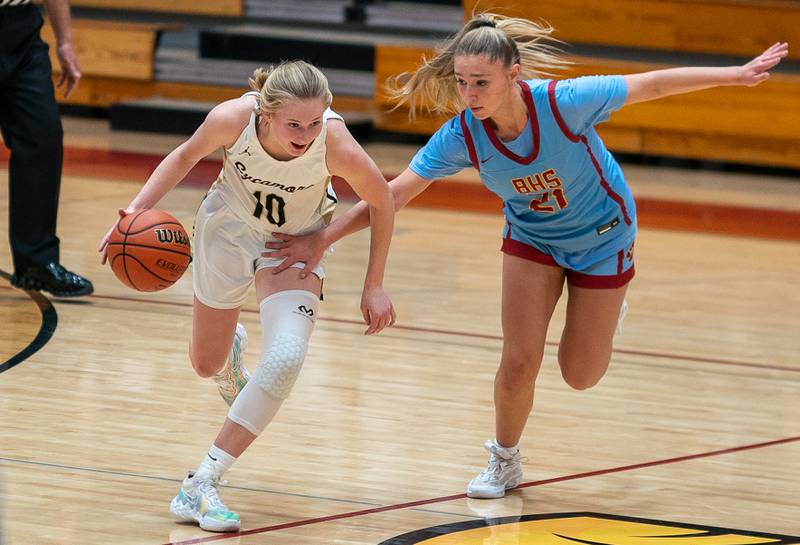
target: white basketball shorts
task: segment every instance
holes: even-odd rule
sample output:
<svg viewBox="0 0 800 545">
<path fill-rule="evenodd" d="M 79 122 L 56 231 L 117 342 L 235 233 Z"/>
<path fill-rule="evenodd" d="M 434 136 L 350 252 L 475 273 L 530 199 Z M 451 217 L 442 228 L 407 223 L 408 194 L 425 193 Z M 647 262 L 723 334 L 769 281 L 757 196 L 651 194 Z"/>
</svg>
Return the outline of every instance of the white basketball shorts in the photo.
<svg viewBox="0 0 800 545">
<path fill-rule="evenodd" d="M 192 247 L 193 253 L 193 285 L 195 296 L 203 304 L 216 309 L 230 309 L 240 307 L 246 299 L 248 290 L 254 281 L 255 274 L 259 269 L 277 267 L 285 258 L 270 258 L 261 256 L 267 241 L 273 239 L 267 230 L 259 231 L 236 216 L 218 194 L 212 192 L 204 200 L 196 214 Z M 329 248 L 321 262 L 311 271 L 321 279 L 325 279 L 325 265 L 327 256 L 332 252 Z M 304 268 L 304 263 L 296 263 L 291 267 Z"/>
</svg>

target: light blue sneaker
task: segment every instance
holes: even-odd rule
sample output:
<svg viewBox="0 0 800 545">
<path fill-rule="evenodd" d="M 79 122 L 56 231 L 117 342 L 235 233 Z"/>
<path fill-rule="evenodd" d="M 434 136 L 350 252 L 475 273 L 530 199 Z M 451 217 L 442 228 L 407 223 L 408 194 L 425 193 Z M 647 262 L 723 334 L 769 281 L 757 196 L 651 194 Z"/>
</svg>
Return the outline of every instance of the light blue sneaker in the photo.
<svg viewBox="0 0 800 545">
<path fill-rule="evenodd" d="M 170 511 L 181 520 L 196 521 L 203 530 L 217 532 L 240 532 L 241 523 L 239 515 L 229 510 L 220 498 L 217 488 L 220 483 L 219 478 L 208 471 L 203 472 L 199 471 L 195 473 L 190 472 L 183 481 L 179 492 L 170 504 Z"/>
<path fill-rule="evenodd" d="M 242 324 L 237 323 L 236 330 L 226 365 L 220 372 L 213 377 L 214 382 L 216 383 L 221 397 L 230 407 L 235 399 L 245 386 L 250 378 L 250 375 L 243 363 L 243 355 L 247 348 L 248 340 L 246 329 Z"/>
</svg>

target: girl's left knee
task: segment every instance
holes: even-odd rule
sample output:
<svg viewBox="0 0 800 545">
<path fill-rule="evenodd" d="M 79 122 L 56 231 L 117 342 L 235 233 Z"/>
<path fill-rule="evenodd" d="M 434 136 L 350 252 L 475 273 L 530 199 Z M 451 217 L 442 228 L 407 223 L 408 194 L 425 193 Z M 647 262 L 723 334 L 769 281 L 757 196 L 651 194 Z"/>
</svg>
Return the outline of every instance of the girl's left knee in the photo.
<svg viewBox="0 0 800 545">
<path fill-rule="evenodd" d="M 565 364 L 560 362 L 562 376 L 566 383 L 572 388 L 576 390 L 586 390 L 596 385 L 604 376 L 608 367 L 608 361 L 603 365 L 592 365 L 594 364 L 585 365 Z"/>
</svg>

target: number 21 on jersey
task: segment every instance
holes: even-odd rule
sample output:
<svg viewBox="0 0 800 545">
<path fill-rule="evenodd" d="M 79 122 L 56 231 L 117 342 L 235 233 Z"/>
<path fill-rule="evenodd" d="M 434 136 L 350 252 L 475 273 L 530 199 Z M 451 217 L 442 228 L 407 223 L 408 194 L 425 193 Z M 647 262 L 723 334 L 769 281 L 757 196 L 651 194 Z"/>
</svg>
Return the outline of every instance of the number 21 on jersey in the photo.
<svg viewBox="0 0 800 545">
<path fill-rule="evenodd" d="M 554 169 L 549 169 L 542 172 L 520 178 L 513 178 L 511 181 L 514 188 L 519 194 L 539 194 L 531 199 L 529 206 L 530 209 L 537 212 L 548 212 L 552 213 L 564 209 L 568 206 L 568 201 L 565 195 L 561 181 Z"/>
</svg>

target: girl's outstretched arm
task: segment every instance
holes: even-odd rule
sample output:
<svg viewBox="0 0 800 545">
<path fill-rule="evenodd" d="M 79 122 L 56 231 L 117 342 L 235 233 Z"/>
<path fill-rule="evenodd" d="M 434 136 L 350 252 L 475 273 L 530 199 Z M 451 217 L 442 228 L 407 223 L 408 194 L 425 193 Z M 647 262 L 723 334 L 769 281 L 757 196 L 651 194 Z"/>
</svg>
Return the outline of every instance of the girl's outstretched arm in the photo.
<svg viewBox="0 0 800 545">
<path fill-rule="evenodd" d="M 684 67 L 660 70 L 624 76 L 628 90 L 626 105 L 652 100 L 667 96 L 695 91 L 718 86 L 730 86 L 734 85 L 755 86 L 771 77 L 769 71 L 788 55 L 788 43 L 778 42 L 744 65 L 725 67 Z"/>
<path fill-rule="evenodd" d="M 225 102 L 213 108 L 204 121 L 191 137 L 167 155 L 154 170 L 136 196 L 126 208 L 117 210 L 120 218 L 137 210 L 152 208 L 173 188 L 179 183 L 200 160 L 220 147 L 233 145 L 245 124 L 252 108 L 252 99 L 240 98 Z M 115 223 L 101 240 L 98 247 L 102 264 L 106 263 L 108 240 L 117 223 Z"/>
<path fill-rule="evenodd" d="M 343 123 L 331 119 L 328 126 L 327 145 L 327 162 L 330 173 L 344 178 L 368 207 L 367 220 L 371 232 L 369 257 L 362 295 L 361 308 L 364 319 L 369 326 L 365 333 L 370 334 L 377 333 L 395 322 L 395 314 L 392 304 L 383 288 L 383 282 L 389 247 L 393 232 L 395 207 L 393 197 L 385 179 L 373 161 L 351 135 Z"/>
<path fill-rule="evenodd" d="M 361 201 L 325 228 L 315 233 L 303 236 L 293 236 L 280 233 L 272 233 L 281 241 L 267 243 L 266 247 L 275 251 L 262 254 L 274 257 L 287 257 L 276 269 L 277 273 L 298 262 L 306 263 L 303 273 L 308 274 L 319 262 L 326 248 L 337 241 L 351 234 L 368 227 L 370 223 L 370 213 L 368 203 Z M 431 184 L 430 180 L 423 179 L 408 168 L 388 184 L 394 198 L 394 210 L 399 210 Z"/>
</svg>

